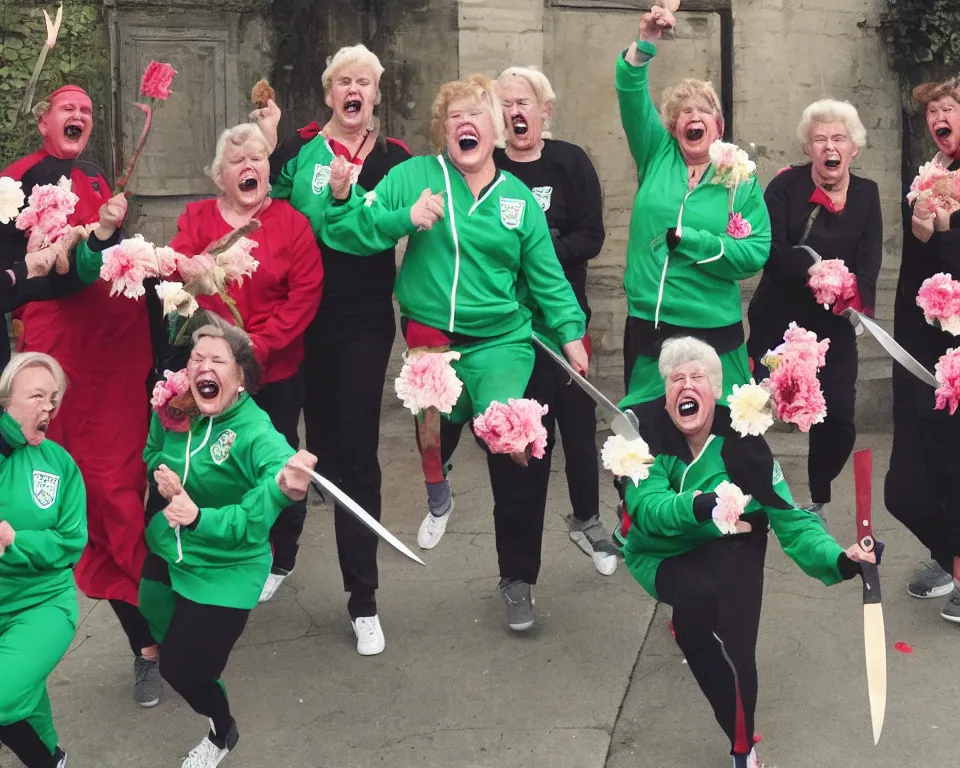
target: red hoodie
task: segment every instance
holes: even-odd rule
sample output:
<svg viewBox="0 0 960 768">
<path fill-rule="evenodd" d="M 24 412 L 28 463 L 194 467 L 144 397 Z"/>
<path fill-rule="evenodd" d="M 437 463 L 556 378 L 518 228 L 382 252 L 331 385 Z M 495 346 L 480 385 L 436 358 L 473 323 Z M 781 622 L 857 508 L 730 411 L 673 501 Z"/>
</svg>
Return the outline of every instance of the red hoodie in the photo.
<svg viewBox="0 0 960 768">
<path fill-rule="evenodd" d="M 274 200 L 259 216 L 262 227 L 248 237 L 259 244 L 251 253 L 260 264 L 253 276 L 229 287 L 228 295 L 235 301 L 246 331 L 253 341 L 255 354 L 263 369 L 262 384 L 285 380 L 296 373 L 304 357 L 303 335 L 316 313 L 322 295 L 323 272 L 320 252 L 308 219 L 284 200 Z M 178 221 L 178 233 L 169 245 L 183 255 L 193 256 L 204 252 L 209 245 L 227 234 L 233 229 L 220 215 L 215 198 L 189 203 Z M 202 308 L 212 311 L 232 323 L 234 317 L 219 296 L 199 296 L 198 302 Z"/>
</svg>

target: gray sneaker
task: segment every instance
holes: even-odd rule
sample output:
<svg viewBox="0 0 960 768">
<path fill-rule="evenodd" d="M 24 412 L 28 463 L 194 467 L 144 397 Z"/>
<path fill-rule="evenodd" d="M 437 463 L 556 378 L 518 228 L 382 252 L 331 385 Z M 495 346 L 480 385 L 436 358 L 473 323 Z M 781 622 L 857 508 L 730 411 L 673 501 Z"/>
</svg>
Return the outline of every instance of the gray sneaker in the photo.
<svg viewBox="0 0 960 768">
<path fill-rule="evenodd" d="M 533 609 L 534 605 L 531 585 L 519 580 L 505 580 L 501 579 L 499 590 L 507 608 L 508 623 L 511 629 L 517 631 L 525 631 L 533 626 L 535 618 Z"/>
<path fill-rule="evenodd" d="M 616 570 L 619 551 L 607 530 L 597 515 L 586 521 L 582 521 L 571 515 L 568 519 L 569 537 L 578 547 L 582 551 L 593 559 L 596 568 L 602 575 L 612 575 Z"/>
<path fill-rule="evenodd" d="M 824 524 L 826 523 L 827 507 L 827 503 L 812 503 L 808 506 L 804 507 L 805 511 L 815 514 Z"/>
<path fill-rule="evenodd" d="M 951 594 L 947 602 L 941 612 L 943 618 L 951 622 L 960 623 L 960 587 L 954 586 Z"/>
<path fill-rule="evenodd" d="M 913 577 L 907 588 L 908 594 L 914 598 L 925 599 L 943 597 L 955 592 L 951 575 L 945 571 L 933 560 L 919 562 L 914 572 Z"/>
<path fill-rule="evenodd" d="M 146 708 L 154 707 L 159 703 L 162 686 L 162 682 L 158 661 L 153 661 L 141 656 L 137 656 L 134 661 L 135 683 L 133 696 L 140 706 Z"/>
</svg>

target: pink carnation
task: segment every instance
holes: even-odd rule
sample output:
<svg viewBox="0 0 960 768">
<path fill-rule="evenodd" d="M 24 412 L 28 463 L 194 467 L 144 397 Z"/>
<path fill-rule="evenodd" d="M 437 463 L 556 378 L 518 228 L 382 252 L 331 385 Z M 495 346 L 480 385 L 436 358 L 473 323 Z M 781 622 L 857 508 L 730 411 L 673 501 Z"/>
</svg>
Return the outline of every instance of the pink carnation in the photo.
<svg viewBox="0 0 960 768">
<path fill-rule="evenodd" d="M 742 239 L 748 237 L 752 232 L 752 227 L 749 221 L 743 218 L 740 213 L 731 213 L 729 219 L 726 234 L 735 239 Z"/>
<path fill-rule="evenodd" d="M 949 406 L 949 412 L 952 416 L 956 411 L 960 402 L 960 349 L 949 349 L 946 354 L 940 357 L 935 369 L 935 376 L 941 386 L 936 389 L 935 394 L 936 399 L 935 410 L 943 410 Z"/>
<path fill-rule="evenodd" d="M 826 365 L 825 357 L 830 345 L 830 339 L 818 341 L 816 333 L 806 330 L 792 321 L 784 335 L 784 343 L 776 351 L 786 356 L 800 360 L 815 370 Z"/>
<path fill-rule="evenodd" d="M 65 178 L 61 178 L 61 182 L 57 184 L 37 185 L 32 189 L 27 205 L 16 217 L 16 228 L 22 231 L 30 231 L 28 250 L 34 251 L 51 244 L 70 229 L 68 219 L 73 213 L 79 198 L 69 188 L 69 183 Z"/>
<path fill-rule="evenodd" d="M 923 205 L 931 212 L 942 209 L 952 213 L 960 208 L 960 204 L 957 200 L 956 187 L 958 179 L 956 174 L 949 171 L 936 158 L 919 168 L 918 174 L 911 185 L 910 192 L 905 196 L 910 205 Z"/>
<path fill-rule="evenodd" d="M 165 101 L 171 94 L 170 88 L 173 78 L 178 73 L 169 64 L 161 63 L 152 60 L 147 67 L 143 76 L 140 88 L 140 93 L 147 98 L 156 99 Z"/>
<path fill-rule="evenodd" d="M 225 251 L 216 257 L 216 264 L 224 270 L 226 282 L 242 284 L 243 278 L 251 276 L 259 266 L 259 262 L 254 259 L 251 254 L 252 250 L 259 246 L 256 242 L 243 236 Z"/>
<path fill-rule="evenodd" d="M 953 280 L 950 274 L 937 273 L 923 282 L 918 293 L 916 301 L 923 311 L 926 321 L 932 325 L 938 321 L 943 329 L 957 335 L 960 331 L 960 286 L 960 282 Z"/>
<path fill-rule="evenodd" d="M 812 289 L 817 303 L 824 305 L 834 305 L 838 300 L 849 301 L 857 295 L 858 289 L 856 277 L 846 266 L 842 259 L 826 259 L 811 267 L 809 278 L 806 285 Z"/>
<path fill-rule="evenodd" d="M 441 413 L 449 414 L 461 395 L 463 384 L 450 363 L 460 357 L 459 352 L 427 352 L 417 350 L 407 355 L 399 377 L 395 381 L 395 389 L 405 408 L 409 409 L 415 416 L 429 408 L 435 408 Z"/>
<path fill-rule="evenodd" d="M 802 432 L 807 432 L 814 424 L 821 423 L 826 415 L 826 405 L 819 382 L 816 376 L 816 370 L 798 358 L 783 356 L 776 368 L 769 377 L 769 384 L 776 406 L 776 416 L 779 420 L 797 425 Z"/>
<path fill-rule="evenodd" d="M 534 399 L 515 399 L 511 398 L 506 405 L 496 401 L 492 402 L 485 412 L 474 418 L 473 427 L 475 434 L 484 441 L 493 454 L 522 453 L 530 446 L 533 457 L 540 458 L 544 456 L 547 438 L 547 432 L 542 423 L 542 416 L 548 412 L 548 407 L 540 404 Z"/>
<path fill-rule="evenodd" d="M 717 527 L 723 534 L 728 535 L 736 533 L 736 526 L 747 505 L 751 499 L 750 495 L 745 495 L 738 486 L 728 481 L 722 481 L 714 490 L 717 496 L 717 501 L 712 513 L 712 518 Z"/>
<path fill-rule="evenodd" d="M 123 240 L 119 245 L 109 248 L 103 252 L 103 262 L 100 272 L 101 279 L 111 283 L 110 296 L 121 294 L 129 298 L 137 299 L 145 293 L 144 281 L 156 267 L 155 249 L 152 244 L 144 240 L 139 234 L 131 238 Z"/>
<path fill-rule="evenodd" d="M 152 393 L 151 406 L 156 412 L 161 423 L 164 428 L 176 431 L 184 431 L 184 425 L 189 425 L 189 418 L 178 415 L 171 414 L 168 408 L 170 402 L 184 393 L 189 389 L 189 382 L 186 369 L 175 372 L 169 370 L 165 371 L 165 379 L 157 382 Z"/>
</svg>

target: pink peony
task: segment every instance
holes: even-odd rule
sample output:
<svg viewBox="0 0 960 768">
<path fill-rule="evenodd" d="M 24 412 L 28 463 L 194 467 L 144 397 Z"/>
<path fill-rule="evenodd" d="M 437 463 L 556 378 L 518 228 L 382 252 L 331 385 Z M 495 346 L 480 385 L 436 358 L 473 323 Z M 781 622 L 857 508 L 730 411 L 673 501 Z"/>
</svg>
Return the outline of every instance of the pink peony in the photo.
<svg viewBox="0 0 960 768">
<path fill-rule="evenodd" d="M 795 322 L 791 322 L 784 336 L 784 344 L 777 348 L 781 353 L 801 360 L 815 370 L 826 365 L 825 356 L 829 348 L 830 343 L 829 339 L 818 341 L 815 333 L 798 326 Z"/>
<path fill-rule="evenodd" d="M 728 481 L 723 481 L 713 490 L 717 495 L 717 501 L 712 513 L 712 518 L 717 527 L 723 534 L 728 535 L 736 533 L 736 526 L 747 505 L 752 497 L 744 494 L 738 486 Z"/>
<path fill-rule="evenodd" d="M 68 219 L 73 213 L 79 198 L 70 189 L 70 183 L 62 177 L 59 184 L 37 185 L 32 189 L 27 205 L 16 218 L 16 228 L 22 231 L 30 231 L 28 250 L 34 251 L 51 244 L 70 229 Z"/>
<path fill-rule="evenodd" d="M 496 401 L 492 402 L 483 414 L 476 416 L 473 422 L 473 428 L 476 435 L 484 441 L 493 454 L 522 453 L 530 446 L 533 457 L 540 458 L 544 456 L 547 438 L 547 432 L 542 423 L 542 416 L 548 412 L 548 407 L 540 404 L 536 400 L 511 398 L 506 405 Z"/>
<path fill-rule="evenodd" d="M 226 282 L 241 285 L 244 277 L 252 276 L 259 266 L 259 262 L 254 259 L 251 255 L 252 250 L 259 246 L 256 242 L 245 237 L 242 237 L 225 251 L 215 257 L 217 265 L 223 269 Z"/>
<path fill-rule="evenodd" d="M 918 293 L 916 301 L 923 311 L 926 321 L 930 324 L 939 323 L 944 330 L 956 335 L 960 334 L 960 282 L 953 280 L 950 274 L 937 273 L 923 282 Z"/>
<path fill-rule="evenodd" d="M 441 413 L 449 414 L 461 395 L 463 384 L 450 363 L 460 358 L 460 353 L 451 351 L 443 352 L 429 352 L 417 350 L 407 353 L 400 375 L 395 381 L 395 389 L 405 408 L 409 409 L 415 416 L 429 408 L 435 408 Z"/>
<path fill-rule="evenodd" d="M 103 252 L 103 262 L 100 272 L 101 279 L 111 283 L 110 296 L 121 294 L 129 298 L 137 299 L 145 293 L 143 282 L 155 270 L 156 260 L 154 246 L 143 239 L 142 235 L 137 235 L 132 238 L 127 239 Z"/>
<path fill-rule="evenodd" d="M 807 432 L 814 424 L 821 423 L 826 415 L 826 405 L 815 369 L 801 359 L 784 355 L 769 378 L 769 384 L 776 406 L 776 416 L 779 420 L 797 425 L 802 432 Z"/>
<path fill-rule="evenodd" d="M 189 424 L 189 417 L 171 414 L 168 408 L 170 402 L 184 393 L 189 389 L 189 382 L 186 369 L 175 372 L 168 370 L 164 373 L 165 379 L 157 382 L 154 388 L 151 399 L 151 406 L 156 412 L 161 423 L 164 428 L 176 431 L 185 431 L 184 426 Z"/>
<path fill-rule="evenodd" d="M 957 176 L 946 169 L 941 163 L 938 157 L 920 167 L 917 175 L 912 183 L 906 198 L 910 205 L 923 205 L 931 212 L 942 209 L 952 213 L 960 208 L 960 204 L 957 200 L 954 192 Z"/>
<path fill-rule="evenodd" d="M 161 63 L 151 60 L 144 73 L 140 88 L 140 93 L 147 98 L 165 101 L 171 94 L 170 88 L 173 78 L 178 73 L 169 64 Z"/>
<path fill-rule="evenodd" d="M 949 412 L 952 416 L 956 411 L 960 402 L 960 349 L 949 349 L 946 354 L 940 357 L 935 369 L 936 380 L 942 385 L 935 390 L 936 401 L 935 410 L 943 410 L 949 406 Z"/>
<path fill-rule="evenodd" d="M 731 213 L 728 222 L 726 234 L 735 239 L 742 239 L 750 236 L 752 232 L 752 227 L 749 221 L 743 218 L 740 213 Z"/>
<path fill-rule="evenodd" d="M 809 271 L 809 278 L 806 285 L 813 290 L 815 298 L 818 304 L 827 305 L 833 305 L 839 300 L 848 302 L 858 294 L 858 287 L 855 275 L 849 271 L 842 259 L 828 259 L 815 264 Z"/>
</svg>

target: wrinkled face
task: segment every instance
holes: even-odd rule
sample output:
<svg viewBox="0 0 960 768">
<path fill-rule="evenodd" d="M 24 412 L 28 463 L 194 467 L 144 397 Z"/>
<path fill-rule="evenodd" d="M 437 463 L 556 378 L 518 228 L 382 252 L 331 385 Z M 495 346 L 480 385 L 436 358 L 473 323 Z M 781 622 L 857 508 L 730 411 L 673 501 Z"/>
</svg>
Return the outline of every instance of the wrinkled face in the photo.
<svg viewBox="0 0 960 768">
<path fill-rule="evenodd" d="M 944 154 L 954 158 L 960 156 L 960 105 L 953 97 L 947 96 L 928 103 L 926 109 L 926 120 L 928 129 L 939 150 Z"/>
<path fill-rule="evenodd" d="M 496 131 L 490 110 L 477 99 L 470 98 L 453 102 L 448 107 L 445 128 L 448 153 L 455 166 L 462 172 L 467 173 L 480 170 L 492 157 L 496 135 Z"/>
<path fill-rule="evenodd" d="M 511 76 L 498 81 L 497 90 L 500 98 L 507 130 L 507 144 L 516 150 L 528 150 L 538 146 L 542 137 L 543 126 L 550 112 L 549 105 L 545 107 L 540 105 L 534 92 L 528 81 L 523 77 Z"/>
<path fill-rule="evenodd" d="M 59 406 L 61 394 L 57 387 L 56 379 L 45 367 L 31 366 L 20 371 L 14 379 L 10 400 L 6 407 L 7 412 L 20 426 L 28 445 L 36 446 L 43 442 L 47 429 Z"/>
<path fill-rule="evenodd" d="M 705 368 L 701 363 L 695 361 L 676 366 L 665 381 L 666 399 L 666 409 L 677 428 L 688 438 L 710 430 L 714 416 L 715 402 L 712 387 Z"/>
<path fill-rule="evenodd" d="M 241 145 L 226 144 L 220 178 L 220 186 L 227 199 L 244 207 L 252 207 L 260 205 L 266 197 L 269 187 L 269 163 L 268 154 L 262 142 L 255 139 L 249 139 Z"/>
<path fill-rule="evenodd" d="M 365 64 L 350 64 L 342 67 L 334 73 L 330 90 L 325 99 L 326 103 L 333 111 L 334 119 L 348 132 L 366 129 L 369 124 L 378 94 L 378 85 L 372 69 Z"/>
<path fill-rule="evenodd" d="M 817 123 L 810 126 L 809 139 L 804 151 L 812 160 L 815 171 L 820 178 L 841 178 L 847 173 L 851 159 L 859 154 L 859 149 L 851 139 L 846 125 L 840 121 L 835 123 Z"/>
<path fill-rule="evenodd" d="M 51 102 L 50 108 L 40 119 L 38 125 L 39 130 L 44 139 L 44 148 L 52 155 L 60 159 L 72 159 L 78 157 L 87 145 L 93 126 L 93 110 L 91 100 L 84 94 L 70 91 L 56 96 Z"/>
<path fill-rule="evenodd" d="M 242 381 L 242 373 L 234 358 L 229 346 L 223 338 L 203 337 L 193 348 L 187 366 L 187 372 L 191 391 L 201 414 L 208 416 L 216 416 L 223 412 L 236 401 Z"/>
<path fill-rule="evenodd" d="M 693 97 L 684 104 L 678 116 L 674 130 L 674 136 L 678 141 L 685 160 L 689 163 L 702 163 L 709 160 L 709 146 L 720 137 L 719 120 L 708 101 L 702 97 Z"/>
</svg>

